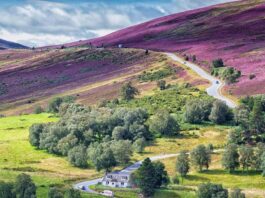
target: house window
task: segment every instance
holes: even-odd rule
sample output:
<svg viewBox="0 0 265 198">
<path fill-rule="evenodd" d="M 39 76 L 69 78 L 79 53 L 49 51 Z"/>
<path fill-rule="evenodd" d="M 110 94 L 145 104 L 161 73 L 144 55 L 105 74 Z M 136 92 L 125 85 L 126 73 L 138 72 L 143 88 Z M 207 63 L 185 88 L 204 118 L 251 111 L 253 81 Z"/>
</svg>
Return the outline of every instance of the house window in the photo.
<svg viewBox="0 0 265 198">
<path fill-rule="evenodd" d="M 111 184 L 114 185 L 114 183 Z"/>
<path fill-rule="evenodd" d="M 124 182 L 121 182 L 121 185 L 124 186 Z"/>
<path fill-rule="evenodd" d="M 107 181 L 106 184 L 109 184 L 109 181 Z"/>
</svg>

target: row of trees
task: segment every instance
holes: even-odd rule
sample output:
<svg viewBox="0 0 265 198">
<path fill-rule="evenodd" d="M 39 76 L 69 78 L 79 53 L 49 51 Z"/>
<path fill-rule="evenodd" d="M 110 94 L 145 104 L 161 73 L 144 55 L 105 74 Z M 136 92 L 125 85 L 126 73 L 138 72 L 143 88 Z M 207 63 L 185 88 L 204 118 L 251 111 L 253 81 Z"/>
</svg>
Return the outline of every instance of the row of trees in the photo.
<svg viewBox="0 0 265 198">
<path fill-rule="evenodd" d="M 223 154 L 222 160 L 222 164 L 225 169 L 229 170 L 230 173 L 234 171 L 241 166 L 243 170 L 249 170 L 249 168 L 251 168 L 258 171 L 262 171 L 263 175 L 265 175 L 265 146 L 263 143 L 259 143 L 256 149 L 250 146 L 246 145 L 238 147 L 236 144 L 229 144 L 227 145 Z"/>
</svg>

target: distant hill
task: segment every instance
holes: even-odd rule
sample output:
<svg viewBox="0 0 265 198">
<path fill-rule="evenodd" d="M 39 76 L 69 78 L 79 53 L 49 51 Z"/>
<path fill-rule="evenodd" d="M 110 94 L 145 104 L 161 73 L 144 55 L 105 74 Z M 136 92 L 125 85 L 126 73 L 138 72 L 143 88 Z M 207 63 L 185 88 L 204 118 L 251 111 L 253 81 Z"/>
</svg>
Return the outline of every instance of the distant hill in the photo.
<svg viewBox="0 0 265 198">
<path fill-rule="evenodd" d="M 76 46 L 86 44 L 91 42 L 94 46 L 116 46 L 121 43 L 124 47 L 143 48 L 153 49 L 151 50 L 178 52 L 182 54 L 192 55 L 196 55 L 199 63 L 208 70 L 213 59 L 222 58 L 226 65 L 234 67 L 242 72 L 242 76 L 237 83 L 229 86 L 230 92 L 237 95 L 250 95 L 254 94 L 265 93 L 265 0 L 244 0 L 223 4 L 217 5 L 167 16 L 121 30 L 100 38 L 72 43 L 67 45 Z M 251 79 L 250 75 L 256 77 Z"/>
<path fill-rule="evenodd" d="M 29 48 L 25 46 L 17 43 L 8 41 L 1 39 L 0 40 L 0 50 L 9 49 L 26 49 Z"/>
</svg>

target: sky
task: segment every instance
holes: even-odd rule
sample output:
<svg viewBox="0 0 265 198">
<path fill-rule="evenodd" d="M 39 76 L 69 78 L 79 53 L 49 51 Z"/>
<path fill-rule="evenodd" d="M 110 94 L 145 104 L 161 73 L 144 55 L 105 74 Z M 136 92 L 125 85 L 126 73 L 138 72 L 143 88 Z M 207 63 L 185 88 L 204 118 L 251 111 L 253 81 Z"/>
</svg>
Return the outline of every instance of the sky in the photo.
<svg viewBox="0 0 265 198">
<path fill-rule="evenodd" d="M 0 38 L 3 39 L 20 43 L 32 47 L 36 47 L 55 44 L 59 44 L 86 39 L 102 36 L 112 32 L 129 26 L 174 13 L 185 11 L 219 3 L 227 2 L 232 0 L 143 0 L 7 0 L 0 0 Z"/>
</svg>

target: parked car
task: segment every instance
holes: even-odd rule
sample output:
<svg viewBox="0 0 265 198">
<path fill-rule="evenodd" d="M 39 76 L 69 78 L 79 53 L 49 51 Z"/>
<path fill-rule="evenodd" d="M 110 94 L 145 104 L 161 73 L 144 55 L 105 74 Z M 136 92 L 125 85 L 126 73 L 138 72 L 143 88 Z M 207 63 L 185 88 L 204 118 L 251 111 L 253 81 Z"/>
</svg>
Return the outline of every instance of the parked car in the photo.
<svg viewBox="0 0 265 198">
<path fill-rule="evenodd" d="M 114 192 L 113 192 L 109 190 L 105 190 L 99 194 L 101 194 L 101 195 L 109 197 L 114 197 Z"/>
</svg>

